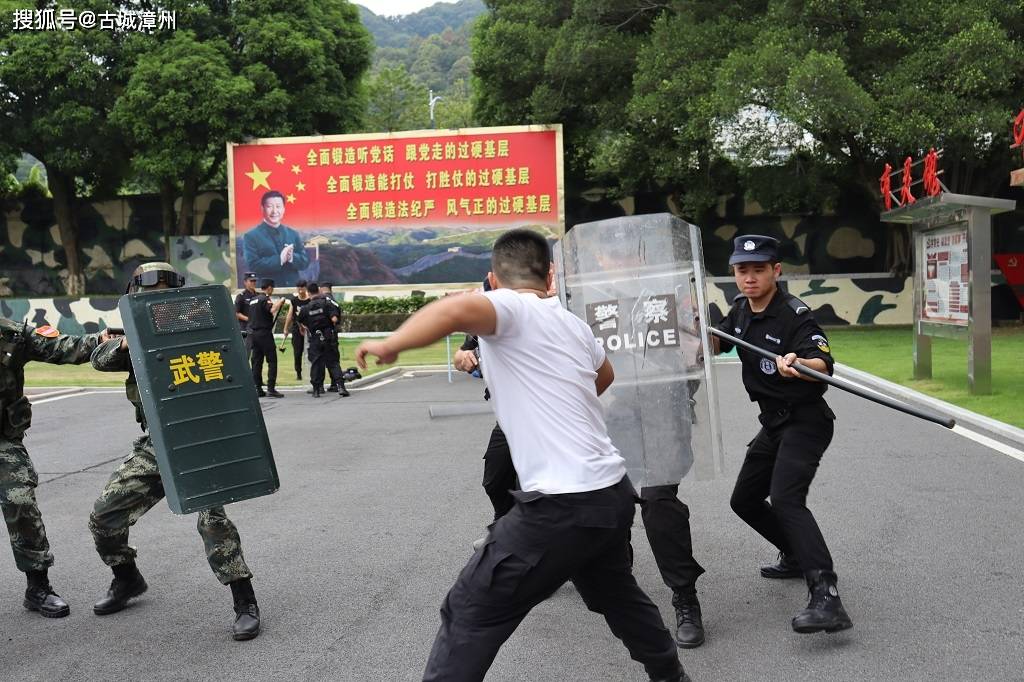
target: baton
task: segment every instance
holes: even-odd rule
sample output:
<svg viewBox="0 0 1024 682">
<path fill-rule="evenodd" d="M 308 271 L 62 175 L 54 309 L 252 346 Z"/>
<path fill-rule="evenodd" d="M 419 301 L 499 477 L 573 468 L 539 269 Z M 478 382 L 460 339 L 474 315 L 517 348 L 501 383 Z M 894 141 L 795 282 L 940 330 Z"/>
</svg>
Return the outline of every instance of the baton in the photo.
<svg viewBox="0 0 1024 682">
<path fill-rule="evenodd" d="M 795 363 L 789 366 L 802 374 L 850 393 L 902 412 L 934 423 L 952 430 L 956 424 L 953 418 L 935 413 L 906 404 L 883 395 L 873 394 L 849 382 L 812 369 L 799 363 Z M 778 355 L 735 337 L 714 327 L 709 327 L 712 334 L 733 344 L 744 348 L 773 361 Z"/>
</svg>

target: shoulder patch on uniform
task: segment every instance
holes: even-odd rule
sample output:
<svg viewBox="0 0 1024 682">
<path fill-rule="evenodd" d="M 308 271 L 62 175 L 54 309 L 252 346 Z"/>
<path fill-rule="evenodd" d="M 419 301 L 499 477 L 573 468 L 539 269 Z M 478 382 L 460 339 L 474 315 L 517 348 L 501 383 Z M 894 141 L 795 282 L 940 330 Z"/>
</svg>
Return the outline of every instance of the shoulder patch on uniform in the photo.
<svg viewBox="0 0 1024 682">
<path fill-rule="evenodd" d="M 795 297 L 790 297 L 787 303 L 791 309 L 792 308 L 796 315 L 800 315 L 809 312 L 810 308 L 803 302 L 799 299 Z"/>
<path fill-rule="evenodd" d="M 43 325 L 34 329 L 34 333 L 41 336 L 48 338 L 54 338 L 60 335 L 60 332 L 56 329 L 48 325 Z"/>
</svg>

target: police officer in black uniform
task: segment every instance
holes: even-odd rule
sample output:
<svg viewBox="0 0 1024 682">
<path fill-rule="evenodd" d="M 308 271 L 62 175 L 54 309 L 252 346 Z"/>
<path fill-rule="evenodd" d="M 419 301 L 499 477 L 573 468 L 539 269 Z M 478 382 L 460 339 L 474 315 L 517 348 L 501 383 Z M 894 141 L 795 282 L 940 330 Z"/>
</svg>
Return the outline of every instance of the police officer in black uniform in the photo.
<svg viewBox="0 0 1024 682">
<path fill-rule="evenodd" d="M 247 334 L 251 301 L 258 295 L 256 288 L 257 277 L 255 273 L 251 272 L 246 272 L 243 277 L 244 285 L 244 289 L 236 295 L 234 302 L 236 318 L 238 319 L 240 328 L 243 332 L 245 347 L 248 355 L 252 353 L 251 340 Z"/>
<path fill-rule="evenodd" d="M 777 354 L 775 362 L 739 347 L 743 383 L 752 401 L 759 404 L 761 429 L 749 446 L 730 501 L 734 512 L 780 551 L 779 564 L 760 569 L 764 578 L 805 577 L 810 593 L 809 605 L 794 617 L 791 625 L 797 633 L 834 632 L 853 627 L 840 599 L 832 558 L 814 516 L 806 506 L 806 496 L 823 454 L 832 439 L 835 416 L 823 398 L 827 385 L 799 374 L 791 365 L 799 364 L 831 375 L 833 367 L 828 340 L 805 303 L 777 287 L 781 271 L 778 255 L 778 241 L 764 235 L 737 236 L 730 261 L 740 291 L 726 317 L 716 326 L 723 331 Z M 733 345 L 714 337 L 715 352 L 727 352 Z"/>
<path fill-rule="evenodd" d="M 333 284 L 330 282 L 320 282 L 319 285 L 321 294 L 326 298 L 338 305 L 339 311 L 338 319 L 340 319 L 340 306 L 333 294 Z M 331 383 L 326 390 L 329 392 L 339 392 L 339 385 L 332 376 Z M 337 359 L 340 367 L 340 349 L 337 354 Z M 337 326 L 337 321 L 335 323 Z"/>
<path fill-rule="evenodd" d="M 291 343 L 293 351 L 294 366 L 297 380 L 302 380 L 302 359 L 305 343 L 305 336 L 297 318 L 297 312 L 311 301 L 306 288 L 307 284 L 306 280 L 299 280 L 296 284 L 296 290 L 295 294 L 288 296 L 289 308 L 286 318 L 284 328 L 291 336 Z"/>
<path fill-rule="evenodd" d="M 276 390 L 277 364 L 276 348 L 273 335 L 273 330 L 277 315 L 285 299 L 271 300 L 274 288 L 274 280 L 265 278 L 261 283 L 261 293 L 250 301 L 249 318 L 249 339 L 251 346 L 251 363 L 253 379 L 260 397 L 283 398 L 283 394 Z M 264 393 L 262 372 L 264 360 L 268 363 L 267 390 Z"/>
<path fill-rule="evenodd" d="M 336 327 L 340 310 L 338 306 L 333 300 L 320 293 L 318 283 L 310 282 L 307 286 L 307 290 L 311 297 L 310 303 L 298 312 L 297 319 L 307 329 L 308 351 L 311 365 L 310 378 L 314 397 L 319 398 L 324 392 L 324 383 L 325 367 L 331 377 L 332 383 L 337 385 L 341 396 L 346 397 L 350 395 L 344 385 L 344 381 L 338 358 L 338 340 Z"/>
</svg>

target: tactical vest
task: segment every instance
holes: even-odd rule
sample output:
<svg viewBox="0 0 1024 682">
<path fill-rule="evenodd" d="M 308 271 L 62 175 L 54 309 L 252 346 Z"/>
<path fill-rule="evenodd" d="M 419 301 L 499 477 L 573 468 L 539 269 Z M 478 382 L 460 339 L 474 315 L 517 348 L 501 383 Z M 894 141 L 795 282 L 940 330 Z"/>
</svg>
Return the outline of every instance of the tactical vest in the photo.
<svg viewBox="0 0 1024 682">
<path fill-rule="evenodd" d="M 315 297 L 307 307 L 308 326 L 311 331 L 334 332 L 335 326 L 331 319 L 331 308 L 328 304 L 327 299 L 323 297 Z"/>
<path fill-rule="evenodd" d="M 24 366 L 27 361 L 27 325 L 0 318 L 0 433 L 4 439 L 20 439 L 31 424 L 31 404 L 24 395 Z"/>
</svg>

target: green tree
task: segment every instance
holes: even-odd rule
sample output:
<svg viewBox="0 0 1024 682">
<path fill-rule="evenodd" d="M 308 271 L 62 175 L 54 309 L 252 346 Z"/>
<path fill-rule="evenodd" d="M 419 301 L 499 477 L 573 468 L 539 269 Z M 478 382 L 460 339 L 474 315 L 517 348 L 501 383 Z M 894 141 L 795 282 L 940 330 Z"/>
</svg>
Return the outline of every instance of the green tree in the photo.
<svg viewBox="0 0 1024 682">
<path fill-rule="evenodd" d="M 188 234 L 191 226 L 193 201 L 200 187 L 211 179 L 223 167 L 226 141 L 240 140 L 251 133 L 259 118 L 253 112 L 260 111 L 264 121 L 283 114 L 287 105 L 283 90 L 275 89 L 261 93 L 252 79 L 233 73 L 230 48 L 224 39 L 213 38 L 201 43 L 191 31 L 177 31 L 170 40 L 152 45 L 139 56 L 126 87 L 112 111 L 111 120 L 125 132 L 135 151 L 131 163 L 141 178 L 148 179 L 160 189 L 164 234 Z M 175 217 L 175 202 L 180 197 L 181 211 Z"/>
<path fill-rule="evenodd" d="M 252 137 L 350 132 L 359 126 L 364 106 L 361 78 L 369 62 L 369 36 L 358 22 L 356 8 L 343 0 L 324 2 L 240 2 L 174 0 L 171 6 L 179 12 L 178 23 L 186 29 L 163 35 L 135 35 L 129 42 L 132 69 L 128 84 L 115 109 L 114 120 L 134 146 L 135 184 L 152 185 L 160 192 L 164 233 L 187 234 L 191 226 L 194 197 L 203 186 L 223 175 L 225 164 L 225 143 Z"/>
<path fill-rule="evenodd" d="M 429 127 L 428 89 L 413 80 L 404 66 L 379 68 L 368 80 L 366 88 L 368 101 L 364 130 L 368 132 L 387 132 L 416 129 Z"/>
<path fill-rule="evenodd" d="M 0 1 L 0 74 L 0 113 L 5 141 L 10 148 L 28 152 L 45 164 L 67 268 L 66 292 L 70 295 L 84 294 L 84 276 L 79 256 L 77 206 L 80 187 L 98 194 L 114 189 L 126 165 L 124 147 L 108 115 L 123 81 L 123 75 L 119 70 L 120 36 L 110 31 L 14 31 L 10 19 L 15 9 L 24 9 L 24 2 Z M 99 12 L 113 8 L 109 2 L 78 2 L 73 7 Z"/>
</svg>

